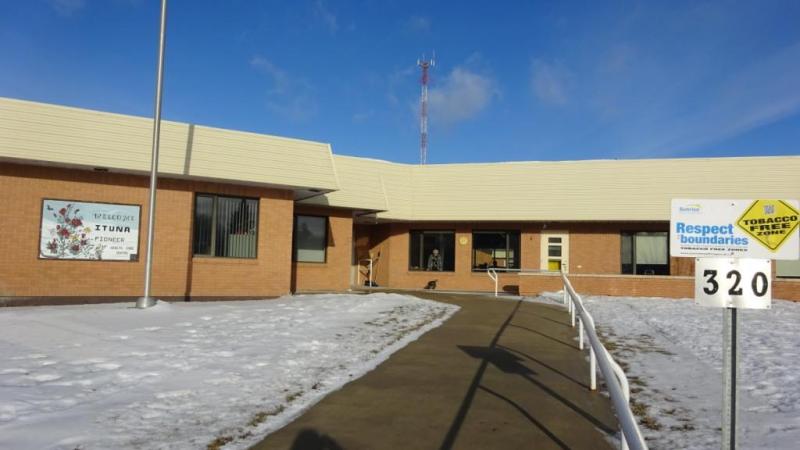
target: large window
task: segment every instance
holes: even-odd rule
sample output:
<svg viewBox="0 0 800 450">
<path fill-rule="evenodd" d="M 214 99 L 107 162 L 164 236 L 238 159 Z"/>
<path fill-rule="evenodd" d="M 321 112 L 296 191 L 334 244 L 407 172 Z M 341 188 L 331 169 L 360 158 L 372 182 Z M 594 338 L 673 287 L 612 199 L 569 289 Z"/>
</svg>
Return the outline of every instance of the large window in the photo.
<svg viewBox="0 0 800 450">
<path fill-rule="evenodd" d="M 410 231 L 410 245 L 409 268 L 411 270 L 448 271 L 454 271 L 455 267 L 455 241 L 454 232 L 450 231 Z"/>
<path fill-rule="evenodd" d="M 782 278 L 800 278 L 800 260 L 777 260 L 776 263 L 776 276 Z"/>
<path fill-rule="evenodd" d="M 475 231 L 473 234 L 473 247 L 472 270 L 485 270 L 489 268 L 497 268 L 509 270 L 513 270 L 520 269 L 520 233 L 517 231 Z"/>
<path fill-rule="evenodd" d="M 294 241 L 294 260 L 298 262 L 309 262 L 324 263 L 326 260 L 327 238 L 327 217 L 297 215 L 295 218 Z"/>
<path fill-rule="evenodd" d="M 622 264 L 621 271 L 624 274 L 655 275 L 669 275 L 668 232 L 622 232 L 621 237 L 621 260 Z"/>
<path fill-rule="evenodd" d="M 203 194 L 198 194 L 195 199 L 195 210 L 193 244 L 194 254 L 205 256 L 245 258 L 256 258 L 257 251 L 258 199 L 252 199 Z"/>
</svg>

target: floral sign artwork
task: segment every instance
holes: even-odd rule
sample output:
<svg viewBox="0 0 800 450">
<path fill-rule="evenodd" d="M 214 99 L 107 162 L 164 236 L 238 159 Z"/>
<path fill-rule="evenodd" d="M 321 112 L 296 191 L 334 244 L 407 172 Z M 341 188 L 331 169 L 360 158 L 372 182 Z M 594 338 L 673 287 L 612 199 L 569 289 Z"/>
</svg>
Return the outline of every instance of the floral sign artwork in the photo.
<svg viewBox="0 0 800 450">
<path fill-rule="evenodd" d="M 39 258 L 54 259 L 99 260 L 134 261 L 138 259 L 138 253 L 140 206 L 82 202 L 45 199 L 43 202 Z"/>
</svg>

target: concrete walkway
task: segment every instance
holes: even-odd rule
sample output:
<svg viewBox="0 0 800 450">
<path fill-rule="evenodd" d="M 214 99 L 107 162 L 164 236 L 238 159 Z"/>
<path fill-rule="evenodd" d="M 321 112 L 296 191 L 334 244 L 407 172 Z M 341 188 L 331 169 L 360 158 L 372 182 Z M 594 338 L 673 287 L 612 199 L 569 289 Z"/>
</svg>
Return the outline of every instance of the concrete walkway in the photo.
<svg viewBox="0 0 800 450">
<path fill-rule="evenodd" d="M 395 354 L 378 368 L 327 397 L 295 421 L 266 438 L 255 449 L 329 450 L 342 449 L 596 449 L 612 448 L 606 437 L 615 431 L 617 424 L 607 397 L 588 390 L 588 364 L 576 346 L 575 333 L 564 310 L 554 306 L 472 295 L 425 293 L 418 296 L 459 305 L 463 308 L 442 326 L 428 333 Z"/>
</svg>

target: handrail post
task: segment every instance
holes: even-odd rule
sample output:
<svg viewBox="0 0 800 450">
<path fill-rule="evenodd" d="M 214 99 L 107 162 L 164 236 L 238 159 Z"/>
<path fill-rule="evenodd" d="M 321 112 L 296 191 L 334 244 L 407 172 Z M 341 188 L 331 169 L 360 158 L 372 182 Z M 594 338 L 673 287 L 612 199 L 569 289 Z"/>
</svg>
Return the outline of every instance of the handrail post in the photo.
<svg viewBox="0 0 800 450">
<path fill-rule="evenodd" d="M 494 268 L 490 268 L 488 269 L 487 270 L 487 276 L 494 281 L 495 286 L 494 287 L 494 296 L 497 297 L 498 295 L 498 287 L 499 277 L 496 270 Z"/>
<path fill-rule="evenodd" d="M 360 278 L 361 274 L 360 269 L 361 262 L 368 261 L 368 279 L 367 277 L 368 284 L 368 288 L 373 286 L 372 282 L 372 278 L 373 262 L 372 258 L 366 258 L 358 261 L 357 268 L 357 285 L 361 286 L 360 285 Z"/>
<path fill-rule="evenodd" d="M 590 344 L 590 390 L 596 390 L 596 357 L 595 352 L 592 346 Z"/>
<path fill-rule="evenodd" d="M 574 303 L 574 299 L 572 303 L 571 301 L 572 306 L 571 311 L 571 325 L 574 329 L 575 326 L 576 316 L 576 309 Z"/>
<path fill-rule="evenodd" d="M 566 275 L 562 273 L 563 282 L 566 293 L 564 297 L 569 300 L 568 305 L 573 328 L 577 317 L 579 329 L 579 346 L 582 350 L 584 338 L 588 340 L 590 348 L 590 390 L 596 390 L 596 375 L 599 369 L 605 380 L 609 395 L 614 406 L 619 423 L 620 437 L 620 449 L 647 450 L 648 446 L 637 423 L 637 420 L 630 407 L 630 387 L 627 377 L 622 369 L 603 345 L 598 336 L 593 317 L 585 308 L 580 295 L 576 293 Z"/>
<path fill-rule="evenodd" d="M 495 297 L 499 296 L 498 295 L 498 290 L 499 276 L 496 270 L 492 269 L 492 270 L 494 274 L 495 290 L 494 289 Z"/>
</svg>

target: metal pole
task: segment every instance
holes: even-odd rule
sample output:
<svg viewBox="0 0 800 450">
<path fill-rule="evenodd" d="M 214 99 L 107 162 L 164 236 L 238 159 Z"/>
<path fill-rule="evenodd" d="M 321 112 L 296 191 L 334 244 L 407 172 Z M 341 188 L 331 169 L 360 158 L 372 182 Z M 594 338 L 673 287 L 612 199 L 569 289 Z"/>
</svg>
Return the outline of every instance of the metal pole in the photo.
<svg viewBox="0 0 800 450">
<path fill-rule="evenodd" d="M 576 306 L 574 305 L 574 301 L 569 303 L 572 305 L 571 312 L 571 325 L 574 329 L 575 325 L 576 313 Z"/>
<path fill-rule="evenodd" d="M 151 296 L 152 260 L 153 250 L 157 181 L 162 101 L 163 79 L 166 29 L 167 0 L 161 0 L 161 16 L 157 70 L 154 124 L 152 146 L 149 206 L 145 268 L 144 295 L 137 299 L 137 308 L 146 308 L 154 306 L 156 302 Z"/>
<path fill-rule="evenodd" d="M 373 287 L 372 277 L 373 271 L 373 260 L 371 259 L 369 259 L 369 287 Z"/>
<path fill-rule="evenodd" d="M 584 331 L 581 319 L 579 318 L 578 318 L 579 338 L 579 349 L 582 350 L 584 349 Z"/>
<path fill-rule="evenodd" d="M 723 312 L 723 389 L 722 446 L 722 450 L 735 450 L 737 446 L 736 434 L 737 428 L 737 411 L 738 397 L 737 382 L 739 353 L 738 338 L 738 320 L 736 308 L 725 308 Z"/>
<path fill-rule="evenodd" d="M 596 356 L 593 348 L 590 344 L 590 390 L 596 390 Z"/>
</svg>

